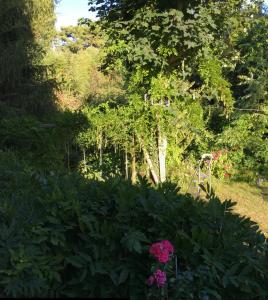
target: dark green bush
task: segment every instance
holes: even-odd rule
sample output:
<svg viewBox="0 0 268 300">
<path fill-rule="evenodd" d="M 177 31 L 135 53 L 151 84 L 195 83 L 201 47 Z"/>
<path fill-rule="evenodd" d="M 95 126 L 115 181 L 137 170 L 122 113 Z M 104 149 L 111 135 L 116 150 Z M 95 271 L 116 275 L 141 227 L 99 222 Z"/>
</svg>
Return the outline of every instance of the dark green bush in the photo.
<svg viewBox="0 0 268 300">
<path fill-rule="evenodd" d="M 148 246 L 159 239 L 168 239 L 174 244 L 179 262 L 179 279 L 168 286 L 170 299 L 267 299 L 268 265 L 266 240 L 254 222 L 232 213 L 233 202 L 229 201 L 221 203 L 215 196 L 207 202 L 193 199 L 190 195 L 180 195 L 171 183 L 153 190 L 143 179 L 137 187 L 116 177 L 105 182 L 87 181 L 76 174 L 41 174 L 16 159 L 14 155 L 0 152 L 0 292 L 1 296 L 22 297 L 107 297 L 139 299 L 147 299 L 148 290 L 145 282 L 150 272 L 151 258 L 148 254 Z"/>
<path fill-rule="evenodd" d="M 20 157 L 22 157 L 32 165 L 42 170 L 65 169 L 65 170 L 78 163 L 78 154 L 75 150 L 72 142 L 75 135 L 84 124 L 84 121 L 80 113 L 65 112 L 60 114 L 54 114 L 49 120 L 48 118 L 42 121 L 42 122 L 35 117 L 31 116 L 19 116 L 9 115 L 1 118 L 1 105 L 0 107 L 0 149 L 14 152 Z"/>
</svg>

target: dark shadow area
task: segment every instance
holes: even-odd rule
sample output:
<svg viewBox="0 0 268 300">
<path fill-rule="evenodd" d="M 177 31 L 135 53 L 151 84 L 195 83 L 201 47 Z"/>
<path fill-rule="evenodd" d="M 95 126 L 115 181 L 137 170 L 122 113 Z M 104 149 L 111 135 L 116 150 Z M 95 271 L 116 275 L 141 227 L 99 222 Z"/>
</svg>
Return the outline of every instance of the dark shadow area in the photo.
<svg viewBox="0 0 268 300">
<path fill-rule="evenodd" d="M 48 77 L 48 69 L 43 60 L 44 56 L 52 45 L 54 20 L 53 1 L 47 1 L 42 4 L 38 1 L 18 0 L 0 0 L 0 150 L 9 152 L 30 163 L 32 168 L 47 171 L 62 169 L 70 171 L 76 168 L 81 155 L 73 144 L 76 135 L 85 122 L 81 114 L 73 112 L 63 112 L 58 109 L 55 94 L 57 87 L 56 82 Z M 47 10 L 52 16 L 47 16 L 43 10 Z M 45 3 L 47 7 L 42 7 Z"/>
<path fill-rule="evenodd" d="M 32 114 L 39 117 L 51 112 L 55 111 L 54 102 L 53 89 L 55 86 L 54 82 L 47 79 L 46 73 L 46 69 L 42 64 L 42 60 L 45 50 L 43 45 L 42 37 L 39 37 L 40 32 L 33 32 L 33 20 L 35 12 L 34 2 L 21 0 L 2 0 L 0 3 L 0 89 L 0 97 L 1 107 L 8 106 L 9 110 L 21 111 L 24 114 Z M 37 44 L 37 38 L 41 40 Z M 47 36 L 43 32 L 44 38 Z"/>
<path fill-rule="evenodd" d="M 68 174 L 59 172 L 44 174 L 29 169 L 24 161 L 18 162 L 15 156 L 0 153 L 0 175 L 1 195 L 0 214 L 1 218 L 0 229 L 1 256 L 0 261 L 1 275 L 0 288 L 2 296 L 15 297 L 63 297 L 108 298 L 159 299 L 155 297 L 149 297 L 151 289 L 146 285 L 146 281 L 151 272 L 151 266 L 156 263 L 149 253 L 149 245 L 160 240 L 169 240 L 174 246 L 178 260 L 177 272 L 172 258 L 167 268 L 169 285 L 168 284 L 169 299 L 186 299 L 190 292 L 195 299 L 202 299 L 200 292 L 209 290 L 225 299 L 256 299 L 255 294 L 267 297 L 267 247 L 264 236 L 258 231 L 258 226 L 248 219 L 232 212 L 234 203 L 230 201 L 221 202 L 215 195 L 208 201 L 196 199 L 189 195 L 178 194 L 178 190 L 171 182 L 153 189 L 143 178 L 136 186 L 120 178 L 110 179 L 104 182 L 85 179 L 77 173 Z"/>
</svg>

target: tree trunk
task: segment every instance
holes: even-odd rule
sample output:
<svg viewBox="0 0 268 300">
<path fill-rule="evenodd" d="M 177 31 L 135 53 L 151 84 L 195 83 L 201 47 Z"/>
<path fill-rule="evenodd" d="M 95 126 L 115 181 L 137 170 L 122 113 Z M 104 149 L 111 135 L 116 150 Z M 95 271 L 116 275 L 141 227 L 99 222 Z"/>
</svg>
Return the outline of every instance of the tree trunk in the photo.
<svg viewBox="0 0 268 300">
<path fill-rule="evenodd" d="M 127 181 L 129 176 L 128 173 L 128 155 L 127 148 L 126 146 L 125 153 L 125 178 Z"/>
<path fill-rule="evenodd" d="M 99 152 L 99 160 L 100 174 L 102 177 L 102 173 L 103 157 L 103 144 L 102 146 L 103 142 L 103 138 L 102 133 L 100 137 Z"/>
<path fill-rule="evenodd" d="M 83 163 L 84 167 L 84 171 L 85 173 L 87 168 L 86 167 L 86 156 L 85 149 L 83 149 Z"/>
<path fill-rule="evenodd" d="M 156 185 L 159 184 L 159 179 L 153 165 L 152 159 L 151 161 L 149 154 L 146 149 L 147 148 L 143 147 L 143 150 L 145 158 L 150 170 L 153 180 Z"/>
<path fill-rule="evenodd" d="M 138 137 L 140 144 L 144 154 L 145 159 L 150 170 L 153 180 L 156 185 L 159 184 L 159 179 L 156 172 L 149 154 L 141 138 Z"/>
<path fill-rule="evenodd" d="M 162 135 L 160 127 L 158 129 L 158 150 L 159 168 L 159 173 L 160 181 L 161 183 L 166 181 L 166 158 L 167 144 L 167 140 L 166 136 Z"/>
<path fill-rule="evenodd" d="M 101 167 L 103 163 L 103 153 L 102 144 L 100 144 L 99 153 L 99 166 Z"/>
<path fill-rule="evenodd" d="M 132 184 L 135 184 L 137 180 L 136 163 L 135 145 L 133 142 L 133 145 L 131 155 L 131 180 Z M 133 140 L 134 142 L 134 139 Z"/>
</svg>

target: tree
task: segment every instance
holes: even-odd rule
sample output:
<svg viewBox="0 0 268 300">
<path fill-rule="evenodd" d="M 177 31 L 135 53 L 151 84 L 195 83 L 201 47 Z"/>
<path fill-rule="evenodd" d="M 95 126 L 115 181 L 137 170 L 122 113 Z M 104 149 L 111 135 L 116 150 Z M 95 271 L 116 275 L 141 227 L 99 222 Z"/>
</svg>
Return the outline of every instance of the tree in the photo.
<svg viewBox="0 0 268 300">
<path fill-rule="evenodd" d="M 36 113 L 40 113 L 40 110 L 44 110 L 49 104 L 44 100 L 50 98 L 47 94 L 43 99 L 41 95 L 49 92 L 49 86 L 45 76 L 46 71 L 42 61 L 45 51 L 51 46 L 51 42 L 54 34 L 54 23 L 55 19 L 54 10 L 54 2 L 51 0 L 43 0 L 39 1 L 35 0 L 4 0 L 0 2 L 0 62 L 1 66 L 0 77 L 0 100 Z"/>
<path fill-rule="evenodd" d="M 80 19 L 77 26 L 72 26 L 62 27 L 60 31 L 58 32 L 57 37 L 57 47 L 63 46 L 64 48 L 68 48 L 71 52 L 76 53 L 81 50 L 91 47 L 100 48 L 104 41 L 104 36 L 101 32 L 98 22 L 94 22 L 88 19 Z"/>
<path fill-rule="evenodd" d="M 268 29 L 268 20 L 266 15 L 259 15 L 251 21 L 250 25 L 237 40 L 236 48 L 240 54 L 240 59 L 233 71 L 232 75 L 234 82 L 234 91 L 236 100 L 235 104 L 236 108 L 229 123 L 224 129 L 218 141 L 218 144 L 228 148 L 235 161 L 239 171 L 243 174 L 250 173 L 247 177 L 265 176 L 268 171 L 268 142 L 267 138 L 268 126 L 268 97 L 267 90 L 268 86 L 267 75 L 268 58 L 266 33 Z"/>
<path fill-rule="evenodd" d="M 54 43 L 55 47 L 48 52 L 45 58 L 45 62 L 49 70 L 49 78 L 54 79 L 57 85 L 57 98 L 61 108 L 68 109 L 77 109 L 86 103 L 98 103 L 122 97 L 122 80 L 115 71 L 108 75 L 103 74 L 100 69 L 102 54 L 102 50 L 101 46 L 104 42 L 104 38 L 100 31 L 98 25 L 87 20 L 80 20 L 83 24 L 77 26 L 63 27 L 61 32 L 58 33 Z"/>
<path fill-rule="evenodd" d="M 167 152 L 178 153 L 177 147 L 181 155 L 193 141 L 205 139 L 206 134 L 204 115 L 207 107 L 217 103 L 225 114 L 229 114 L 232 110 L 233 100 L 230 83 L 226 79 L 224 75 L 224 65 L 221 61 L 228 60 L 231 52 L 229 42 L 232 35 L 227 32 L 235 30 L 249 14 L 248 9 L 242 7 L 246 3 L 242 1 L 217 2 L 213 3 L 202 1 L 202 6 L 198 1 L 189 3 L 189 1 L 140 1 L 136 2 L 126 1 L 89 1 L 90 8 L 97 11 L 103 22 L 103 28 L 106 28 L 109 39 L 107 44 L 106 69 L 117 68 L 123 68 L 130 94 L 135 95 L 129 98 L 130 103 L 136 101 L 143 109 L 144 114 L 149 122 L 143 122 L 139 133 L 138 119 L 134 119 L 136 123 L 134 135 L 142 148 L 152 174 L 156 174 L 152 161 L 158 165 L 160 180 L 165 182 L 166 174 L 165 168 Z M 158 151 L 158 161 L 150 158 L 148 147 Z M 182 127 L 187 128 L 184 138 L 179 138 Z M 198 120 L 194 126 L 189 126 L 193 119 Z M 230 15 L 237 21 L 230 24 Z M 241 10 L 245 15 L 240 18 Z M 146 119 L 143 115 L 140 119 Z M 157 177 L 154 181 L 159 181 Z M 134 107 L 138 106 L 130 104 Z"/>
<path fill-rule="evenodd" d="M 163 0 L 153 1 L 152 0 L 148 1 L 144 0 L 134 1 L 129 0 L 125 1 L 121 0 L 119 1 L 111 0 L 113 1 L 107 0 L 89 0 L 88 3 L 91 11 L 96 12 L 100 18 L 106 18 L 110 21 L 119 20 L 117 19 L 124 20 L 129 20 L 133 18 L 136 11 L 146 6 L 154 7 L 156 9 L 160 12 L 170 9 L 174 9 L 182 11 L 183 13 L 187 12 L 187 8 L 196 6 L 200 4 L 206 4 L 210 2 L 206 0 L 173 0 L 167 1 Z M 235 1 L 236 5 L 244 1 Z M 228 1 L 222 1 L 225 5 Z"/>
</svg>

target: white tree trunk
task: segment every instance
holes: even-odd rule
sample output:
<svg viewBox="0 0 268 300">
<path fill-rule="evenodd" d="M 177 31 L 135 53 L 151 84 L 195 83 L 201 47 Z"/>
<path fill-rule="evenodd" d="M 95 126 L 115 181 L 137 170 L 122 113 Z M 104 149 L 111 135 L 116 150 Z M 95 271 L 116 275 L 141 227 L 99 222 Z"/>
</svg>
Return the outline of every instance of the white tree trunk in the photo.
<svg viewBox="0 0 268 300">
<path fill-rule="evenodd" d="M 163 135 L 162 134 L 159 127 L 158 144 L 158 150 L 159 168 L 159 172 L 160 182 L 165 182 L 166 180 L 166 161 L 167 143 L 167 137 Z"/>
<path fill-rule="evenodd" d="M 129 176 L 128 175 L 128 155 L 127 148 L 125 148 L 125 178 L 127 181 Z"/>
</svg>

